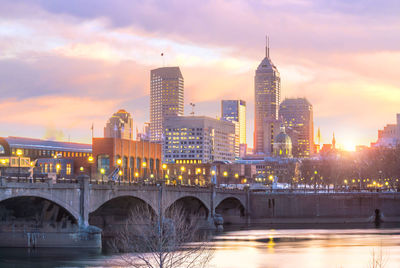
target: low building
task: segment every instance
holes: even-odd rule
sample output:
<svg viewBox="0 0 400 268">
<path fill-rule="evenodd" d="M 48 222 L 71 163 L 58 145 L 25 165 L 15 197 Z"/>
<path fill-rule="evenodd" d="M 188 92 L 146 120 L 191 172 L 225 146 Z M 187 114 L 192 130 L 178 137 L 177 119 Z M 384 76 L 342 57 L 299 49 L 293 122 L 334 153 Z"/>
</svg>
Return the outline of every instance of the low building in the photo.
<svg viewBox="0 0 400 268">
<path fill-rule="evenodd" d="M 36 139 L 20 137 L 2 137 L 0 140 L 0 157 L 14 157 L 27 158 L 31 161 L 38 159 L 70 159 L 73 163 L 71 173 L 72 175 L 77 174 L 80 172 L 81 167 L 88 168 L 91 164 L 87 161 L 92 155 L 92 145 L 88 144 L 68 142 Z"/>
<path fill-rule="evenodd" d="M 165 119 L 165 135 L 163 145 L 163 158 L 165 163 L 211 163 L 215 161 L 235 161 L 235 125 L 230 122 L 203 116 L 177 116 Z"/>
<path fill-rule="evenodd" d="M 91 172 L 92 175 L 95 179 L 100 180 L 109 175 L 118 168 L 121 172 L 120 176 L 126 181 L 140 181 L 144 179 L 154 178 L 155 179 L 162 177 L 161 168 L 161 144 L 145 141 L 138 141 L 126 139 L 112 138 L 93 138 L 93 161 L 94 161 Z"/>
</svg>

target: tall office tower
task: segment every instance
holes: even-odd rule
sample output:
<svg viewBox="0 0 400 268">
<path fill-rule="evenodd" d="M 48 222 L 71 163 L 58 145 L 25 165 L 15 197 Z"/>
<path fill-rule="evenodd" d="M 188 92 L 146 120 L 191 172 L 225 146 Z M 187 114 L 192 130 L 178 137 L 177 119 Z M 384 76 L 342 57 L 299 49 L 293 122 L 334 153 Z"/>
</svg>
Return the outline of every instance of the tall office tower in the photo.
<svg viewBox="0 0 400 268">
<path fill-rule="evenodd" d="M 314 143 L 313 111 L 312 105 L 304 98 L 286 98 L 280 105 L 279 115 L 285 125 L 287 134 L 291 137 L 293 146 L 293 155 L 296 157 L 309 157 L 313 153 Z"/>
<path fill-rule="evenodd" d="M 263 154 L 271 155 L 273 151 L 273 138 L 279 133 L 275 131 L 279 131 L 278 114 L 280 98 L 280 75 L 277 69 L 270 59 L 269 50 L 269 41 L 267 38 L 266 52 L 266 56 L 259 65 L 255 73 L 255 117 L 254 140 L 254 152 L 257 154 Z M 265 133 L 265 131 L 269 131 L 269 133 Z"/>
<path fill-rule="evenodd" d="M 227 121 L 231 122 L 235 124 L 235 155 L 238 159 L 240 152 L 240 144 L 246 144 L 246 102 L 242 100 L 221 100 L 221 119 Z"/>
<path fill-rule="evenodd" d="M 108 120 L 104 129 L 104 137 L 107 138 L 114 138 L 127 139 L 132 140 L 133 138 L 133 120 L 130 113 L 126 112 L 123 108 L 117 112 L 113 114 L 111 118 Z"/>
<path fill-rule="evenodd" d="M 164 67 L 152 70 L 151 69 L 150 86 L 150 137 L 151 141 L 161 143 L 163 139 L 164 123 L 165 119 L 168 117 L 180 115 L 181 117 L 184 113 L 184 80 L 179 67 Z"/>
</svg>

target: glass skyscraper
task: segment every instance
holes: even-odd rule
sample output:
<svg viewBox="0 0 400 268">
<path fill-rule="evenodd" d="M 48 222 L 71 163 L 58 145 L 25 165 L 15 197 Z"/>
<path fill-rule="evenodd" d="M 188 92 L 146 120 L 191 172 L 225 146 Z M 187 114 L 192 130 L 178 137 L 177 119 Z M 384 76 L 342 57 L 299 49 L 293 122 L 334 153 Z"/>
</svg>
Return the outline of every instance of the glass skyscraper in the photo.
<svg viewBox="0 0 400 268">
<path fill-rule="evenodd" d="M 291 137 L 293 146 L 293 155 L 296 157 L 309 157 L 313 153 L 314 143 L 313 109 L 312 105 L 304 98 L 286 98 L 280 105 L 279 115 L 281 119 L 282 119 L 286 129 L 286 133 Z"/>
<path fill-rule="evenodd" d="M 239 144 L 246 144 L 246 102 L 242 100 L 221 100 L 221 116 L 222 120 L 231 122 L 235 124 L 235 153 L 236 157 L 239 157 Z"/>
<path fill-rule="evenodd" d="M 183 116 L 184 112 L 184 80 L 179 67 L 164 67 L 152 70 L 151 69 L 150 86 L 150 140 L 154 142 L 162 142 L 163 138 L 163 133 L 164 121 L 167 117 L 180 115 Z"/>
<path fill-rule="evenodd" d="M 266 53 L 265 57 L 259 65 L 255 74 L 255 116 L 254 139 L 254 152 L 257 154 L 265 154 L 270 155 L 273 150 L 273 140 L 279 130 L 278 116 L 280 99 L 280 92 L 281 88 L 280 83 L 280 75 L 277 69 L 270 59 L 269 50 L 269 44 L 267 40 Z"/>
</svg>

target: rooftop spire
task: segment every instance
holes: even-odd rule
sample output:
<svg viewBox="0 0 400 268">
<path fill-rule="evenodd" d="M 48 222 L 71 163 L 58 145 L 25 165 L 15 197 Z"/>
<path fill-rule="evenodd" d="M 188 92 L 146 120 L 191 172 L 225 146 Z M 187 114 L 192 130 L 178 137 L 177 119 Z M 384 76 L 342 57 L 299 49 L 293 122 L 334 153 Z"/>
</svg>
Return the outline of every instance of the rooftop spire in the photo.
<svg viewBox="0 0 400 268">
<path fill-rule="evenodd" d="M 266 39 L 266 57 L 269 58 L 269 38 L 267 34 Z"/>
</svg>

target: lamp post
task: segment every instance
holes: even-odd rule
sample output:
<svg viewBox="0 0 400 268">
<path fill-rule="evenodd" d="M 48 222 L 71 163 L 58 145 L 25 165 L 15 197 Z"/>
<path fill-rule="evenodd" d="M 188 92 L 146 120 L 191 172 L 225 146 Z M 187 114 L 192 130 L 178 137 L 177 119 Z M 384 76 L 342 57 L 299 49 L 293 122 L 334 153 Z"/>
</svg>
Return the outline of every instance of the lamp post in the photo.
<svg viewBox="0 0 400 268">
<path fill-rule="evenodd" d="M 121 179 L 122 174 L 123 176 L 122 169 L 122 160 L 120 157 L 118 160 L 117 158 L 117 162 L 116 160 L 119 169 L 118 173 L 119 177 L 118 175 L 118 180 L 120 183 Z"/>
<path fill-rule="evenodd" d="M 226 184 L 227 182 L 228 172 L 226 171 L 224 171 L 223 174 L 224 180 Z"/>
<path fill-rule="evenodd" d="M 89 175 L 91 179 L 92 176 L 92 167 L 94 160 L 93 156 L 90 156 L 89 155 L 88 160 L 90 166 L 89 171 Z"/>
<path fill-rule="evenodd" d="M 139 176 L 139 172 L 135 172 L 135 174 L 134 172 L 135 182 L 137 182 Z"/>
<path fill-rule="evenodd" d="M 17 149 L 16 153 L 18 157 L 18 180 L 19 182 L 20 174 L 20 167 L 21 155 L 23 154 L 21 149 Z"/>
<path fill-rule="evenodd" d="M 166 164 L 162 164 L 162 172 L 163 170 L 162 175 L 162 179 L 164 182 L 165 178 L 165 172 L 167 168 L 167 165 Z"/>
<path fill-rule="evenodd" d="M 201 168 L 197 168 L 196 171 L 196 173 L 197 177 L 196 175 L 197 179 L 196 177 L 197 180 L 196 185 L 199 184 L 200 180 L 199 180 L 201 172 Z"/>
<path fill-rule="evenodd" d="M 103 185 L 104 179 L 105 170 L 103 167 L 102 169 L 101 167 L 100 172 L 102 176 L 102 183 Z"/>
<path fill-rule="evenodd" d="M 145 162 L 142 163 L 143 171 L 143 177 L 144 175 L 143 180 L 145 180 L 147 175 L 146 172 L 147 174 L 146 166 L 147 168 L 147 163 Z"/>
<path fill-rule="evenodd" d="M 185 171 L 185 167 L 183 166 L 181 166 L 180 171 L 181 171 L 181 175 L 179 177 L 181 186 L 183 183 L 183 174 Z"/>
</svg>

